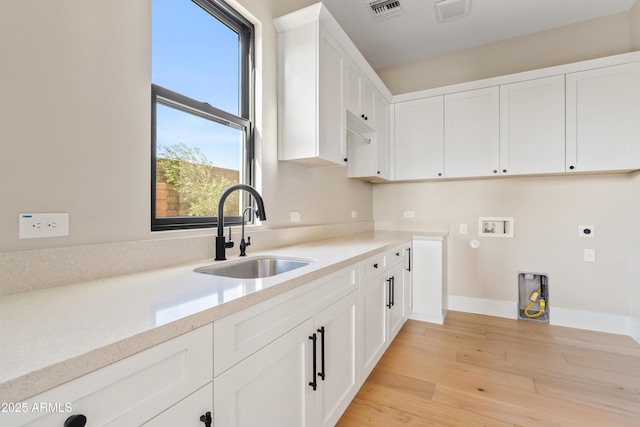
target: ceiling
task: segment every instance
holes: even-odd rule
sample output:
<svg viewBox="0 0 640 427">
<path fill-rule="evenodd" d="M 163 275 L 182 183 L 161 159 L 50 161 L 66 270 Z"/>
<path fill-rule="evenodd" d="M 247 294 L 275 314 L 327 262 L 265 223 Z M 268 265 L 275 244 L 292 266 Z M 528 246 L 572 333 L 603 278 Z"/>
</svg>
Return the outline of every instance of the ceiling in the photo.
<svg viewBox="0 0 640 427">
<path fill-rule="evenodd" d="M 466 15 L 442 22 L 438 22 L 434 5 L 438 0 L 399 0 L 403 13 L 376 22 L 370 11 L 369 0 L 322 0 L 326 6 L 374 69 L 378 69 L 516 37 L 596 18 L 628 11 L 636 0 L 470 0 L 470 12 Z"/>
</svg>

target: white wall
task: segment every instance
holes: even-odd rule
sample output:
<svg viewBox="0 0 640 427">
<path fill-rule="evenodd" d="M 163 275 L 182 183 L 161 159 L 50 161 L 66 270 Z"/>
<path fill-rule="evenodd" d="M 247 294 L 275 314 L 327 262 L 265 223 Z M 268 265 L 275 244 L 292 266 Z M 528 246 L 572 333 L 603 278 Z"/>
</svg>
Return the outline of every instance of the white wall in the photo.
<svg viewBox="0 0 640 427">
<path fill-rule="evenodd" d="M 203 231 L 150 233 L 150 0 L 58 0 L 52 3 L 33 0 L 9 0 L 0 2 L 0 55 L 2 62 L 0 121 L 0 179 L 2 183 L 0 202 L 0 253 L 26 250 L 212 234 L 211 230 Z M 346 179 L 346 168 L 313 170 L 277 161 L 276 60 L 276 35 L 272 18 L 315 2 L 307 0 L 240 0 L 258 26 L 258 94 L 260 106 L 257 121 L 260 186 L 265 201 L 268 220 L 263 226 L 270 229 L 290 226 L 290 211 L 300 211 L 303 225 L 351 222 L 351 210 L 358 210 L 358 221 L 370 221 L 372 217 L 372 192 L 370 184 Z M 61 238 L 18 240 L 18 214 L 22 212 L 68 212 L 70 216 L 70 236 Z"/>
<path fill-rule="evenodd" d="M 630 193 L 631 208 L 629 217 L 630 219 L 630 298 L 632 307 L 631 318 L 631 334 L 636 341 L 640 342 L 640 223 L 637 218 L 640 218 L 640 172 L 636 172 L 633 176 L 631 184 Z"/>
</svg>

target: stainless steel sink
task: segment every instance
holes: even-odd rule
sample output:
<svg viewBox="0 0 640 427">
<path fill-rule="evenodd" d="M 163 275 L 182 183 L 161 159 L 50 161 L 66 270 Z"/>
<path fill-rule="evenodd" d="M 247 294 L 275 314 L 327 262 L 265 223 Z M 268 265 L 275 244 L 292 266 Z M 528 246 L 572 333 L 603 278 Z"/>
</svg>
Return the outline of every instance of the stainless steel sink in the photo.
<svg viewBox="0 0 640 427">
<path fill-rule="evenodd" d="M 245 260 L 231 264 L 217 266 L 217 265 L 203 267 L 195 269 L 194 272 L 232 278 L 251 279 L 263 278 L 273 276 L 306 266 L 314 262 L 314 260 L 265 256 L 261 257 L 249 258 Z"/>
</svg>

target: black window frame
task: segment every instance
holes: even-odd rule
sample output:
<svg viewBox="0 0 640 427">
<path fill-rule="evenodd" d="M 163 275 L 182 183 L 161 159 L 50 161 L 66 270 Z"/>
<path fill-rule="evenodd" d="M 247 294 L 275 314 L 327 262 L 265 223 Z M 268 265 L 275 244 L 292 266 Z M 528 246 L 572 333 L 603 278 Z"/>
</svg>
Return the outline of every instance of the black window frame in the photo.
<svg viewBox="0 0 640 427">
<path fill-rule="evenodd" d="M 190 0 L 238 34 L 240 47 L 239 57 L 240 61 L 239 67 L 240 73 L 239 116 L 155 84 L 151 83 L 151 231 L 210 228 L 218 226 L 218 216 L 198 217 L 183 216 L 171 217 L 156 217 L 156 173 L 157 169 L 156 120 L 156 105 L 159 104 L 201 117 L 245 132 L 244 145 L 244 172 L 240 178 L 241 183 L 254 185 L 254 110 L 254 48 L 255 32 L 253 24 L 238 12 L 222 0 Z M 224 216 L 224 226 L 242 224 L 243 216 Z M 247 192 L 241 192 L 241 206 L 252 206 L 252 201 Z"/>
</svg>

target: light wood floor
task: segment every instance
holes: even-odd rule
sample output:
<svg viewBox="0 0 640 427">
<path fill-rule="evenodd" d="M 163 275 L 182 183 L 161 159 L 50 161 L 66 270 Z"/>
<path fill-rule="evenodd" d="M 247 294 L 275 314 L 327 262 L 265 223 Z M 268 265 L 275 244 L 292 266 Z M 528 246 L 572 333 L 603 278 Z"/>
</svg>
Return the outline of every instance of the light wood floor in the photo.
<svg viewBox="0 0 640 427">
<path fill-rule="evenodd" d="M 367 380 L 337 425 L 343 427 L 378 426 L 382 427 L 407 426 L 556 426 L 589 427 L 640 426 L 640 345 L 629 337 L 572 329 L 534 322 L 513 320 L 449 311 L 444 326 L 415 321 L 407 322 Z"/>
</svg>

